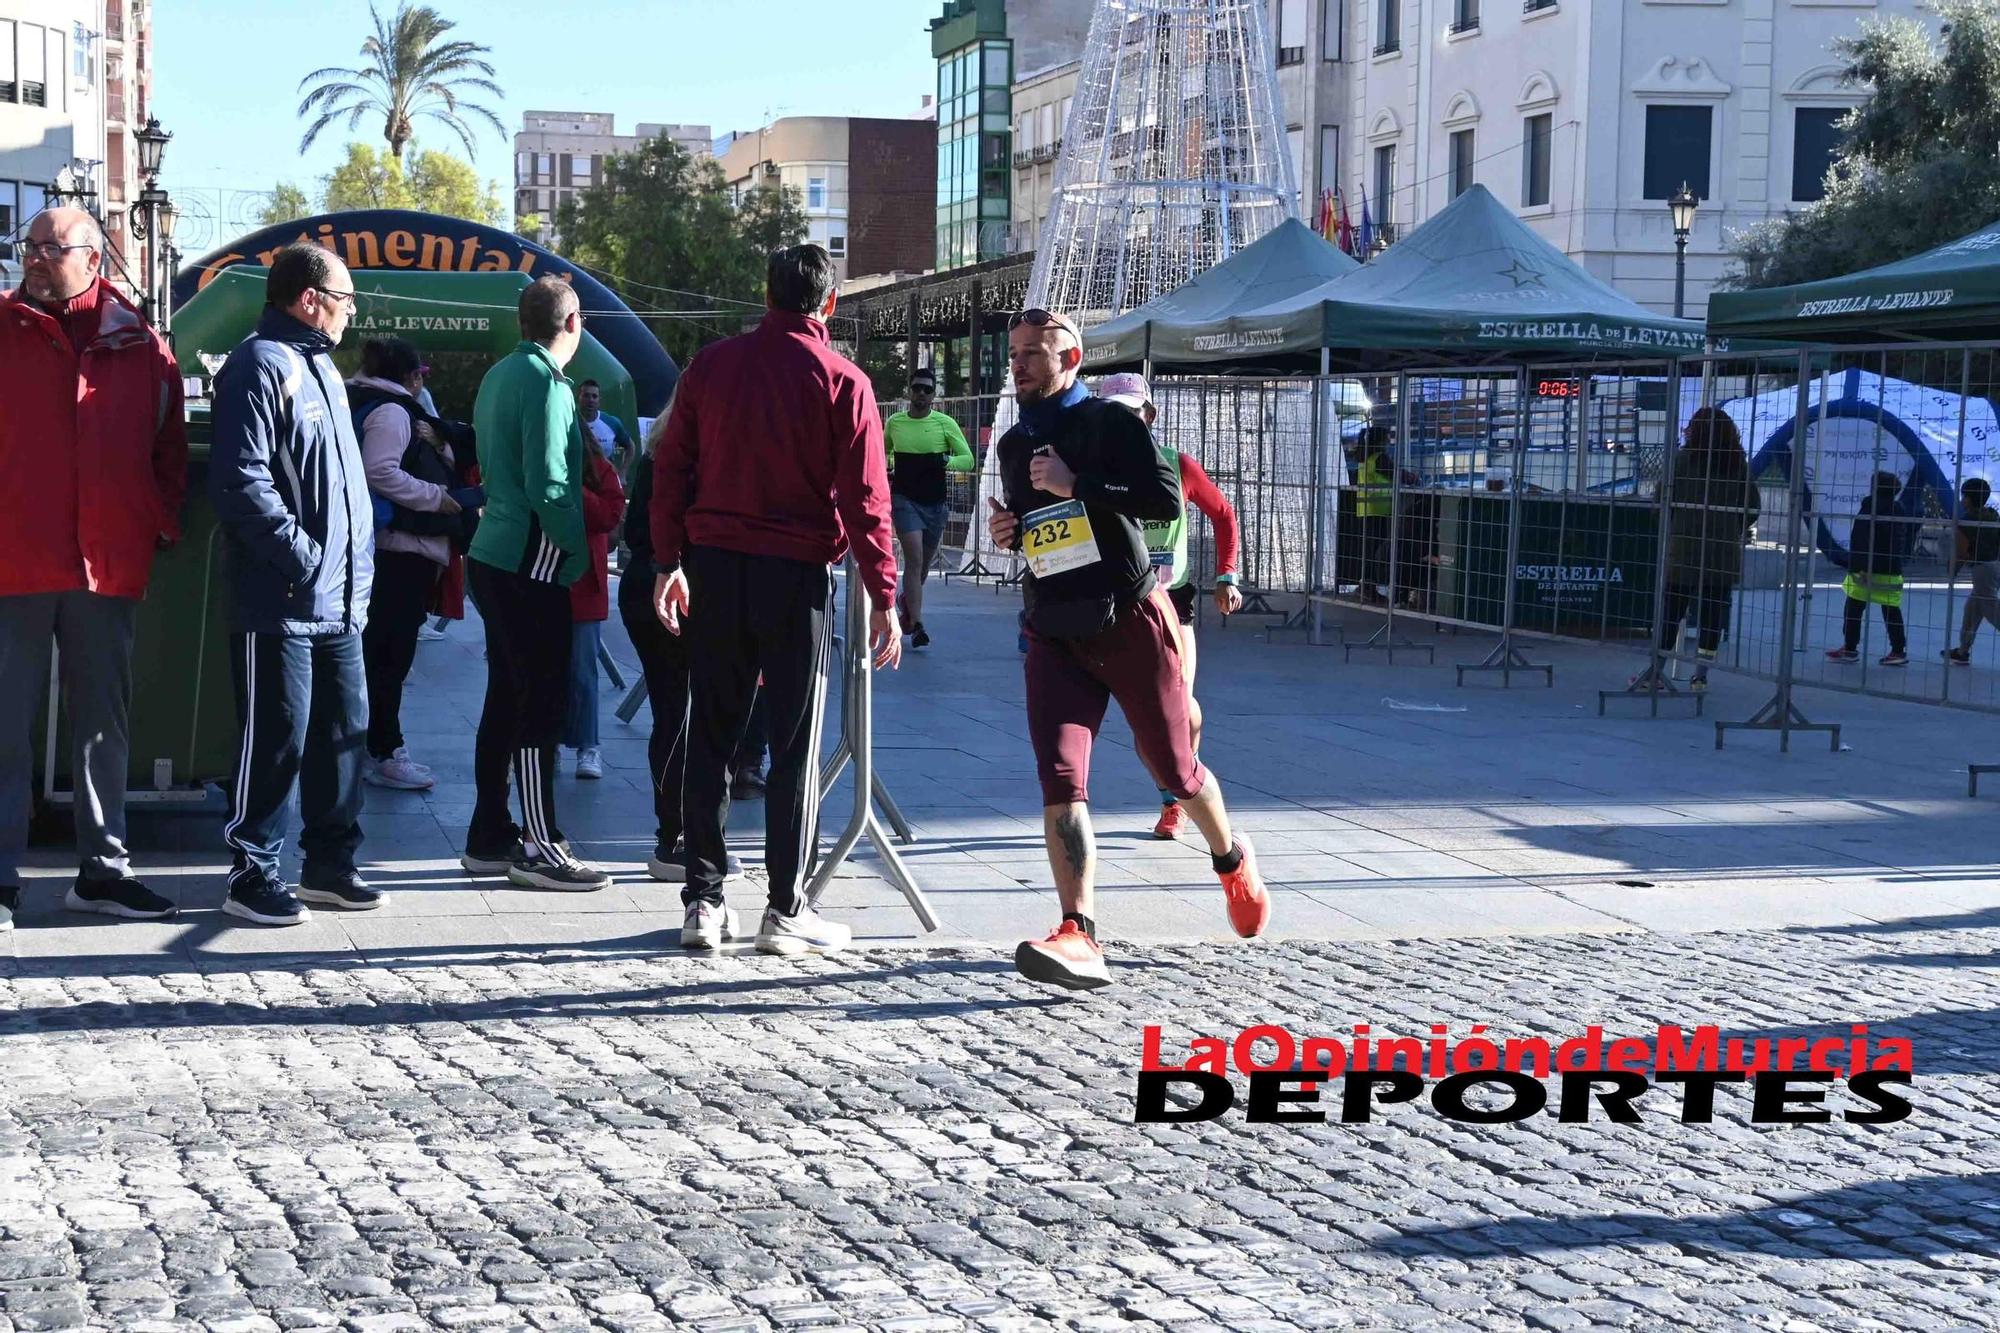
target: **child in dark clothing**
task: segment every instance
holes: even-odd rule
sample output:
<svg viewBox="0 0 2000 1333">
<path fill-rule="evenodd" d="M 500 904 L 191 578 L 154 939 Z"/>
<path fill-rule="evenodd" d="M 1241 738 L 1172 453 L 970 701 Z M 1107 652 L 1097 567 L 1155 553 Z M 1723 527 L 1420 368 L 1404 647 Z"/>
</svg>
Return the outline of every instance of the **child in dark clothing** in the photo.
<svg viewBox="0 0 2000 1333">
<path fill-rule="evenodd" d="M 1844 646 L 1826 651 L 1829 658 L 1840 663 L 1859 661 L 1859 645 L 1867 605 L 1880 606 L 1890 642 L 1890 652 L 1880 659 L 1881 665 L 1899 667 L 1908 665 L 1905 625 L 1901 611 L 1903 575 L 1911 544 L 1910 526 L 1899 518 L 1897 498 L 1902 483 L 1893 472 L 1876 472 L 1869 497 L 1863 501 L 1851 528 L 1844 589 L 1846 597 L 1843 619 Z"/>
</svg>

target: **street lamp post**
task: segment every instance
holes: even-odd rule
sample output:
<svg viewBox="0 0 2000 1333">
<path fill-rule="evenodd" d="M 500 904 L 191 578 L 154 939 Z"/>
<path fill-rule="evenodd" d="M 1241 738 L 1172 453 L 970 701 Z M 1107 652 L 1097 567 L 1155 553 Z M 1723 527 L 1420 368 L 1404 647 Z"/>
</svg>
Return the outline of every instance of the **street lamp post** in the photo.
<svg viewBox="0 0 2000 1333">
<path fill-rule="evenodd" d="M 148 320 L 164 329 L 169 321 L 169 301 L 161 275 L 163 259 L 170 250 L 171 235 L 178 215 L 168 194 L 157 184 L 166 145 L 173 135 L 161 128 L 156 117 L 149 117 L 144 126 L 135 131 L 140 172 L 145 182 L 127 222 L 135 239 L 147 242 L 141 302 Z"/>
<path fill-rule="evenodd" d="M 1684 181 L 1669 201 L 1676 252 L 1674 314 L 1676 318 L 1684 318 L 1686 263 L 1686 248 L 1700 201 Z"/>
</svg>

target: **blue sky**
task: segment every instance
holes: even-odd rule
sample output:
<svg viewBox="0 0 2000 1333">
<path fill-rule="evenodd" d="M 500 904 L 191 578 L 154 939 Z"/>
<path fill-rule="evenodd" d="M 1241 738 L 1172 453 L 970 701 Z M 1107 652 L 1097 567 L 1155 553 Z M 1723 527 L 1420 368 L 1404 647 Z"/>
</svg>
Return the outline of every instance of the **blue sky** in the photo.
<svg viewBox="0 0 2000 1333">
<path fill-rule="evenodd" d="M 623 134 L 639 121 L 708 123 L 718 131 L 756 128 L 768 114 L 911 116 L 936 83 L 926 24 L 943 8 L 939 0 L 547 0 L 434 0 L 433 7 L 459 25 L 453 35 L 487 45 L 506 99 L 494 108 L 512 135 L 525 109 L 612 111 Z M 311 190 L 343 155 L 348 135 L 332 129 L 302 159 L 297 150 L 303 126 L 295 114 L 302 75 L 322 65 L 358 66 L 360 44 L 370 30 L 367 0 L 316 0 L 310 6 L 271 0 L 154 0 L 154 112 L 174 135 L 162 180 L 172 191 L 266 190 L 283 179 Z M 507 195 L 511 185 L 511 143 L 486 130 L 478 136 L 475 166 Z M 463 153 L 455 135 L 418 123 L 419 144 Z M 355 134 L 379 144 L 380 122 L 360 126 Z"/>
</svg>

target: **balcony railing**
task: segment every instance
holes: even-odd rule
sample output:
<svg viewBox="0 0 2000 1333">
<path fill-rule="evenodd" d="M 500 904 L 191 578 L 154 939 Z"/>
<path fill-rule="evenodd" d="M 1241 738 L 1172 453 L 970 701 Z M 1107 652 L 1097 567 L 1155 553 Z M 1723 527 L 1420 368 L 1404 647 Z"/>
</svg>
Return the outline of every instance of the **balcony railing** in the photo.
<svg viewBox="0 0 2000 1333">
<path fill-rule="evenodd" d="M 1377 56 L 1384 56 L 1400 52 L 1400 40 L 1398 36 L 1389 36 L 1377 41 L 1373 49 L 1373 54 Z"/>
<path fill-rule="evenodd" d="M 1557 7 L 1558 0 L 1525 0 L 1523 12 L 1532 13 Z"/>
<path fill-rule="evenodd" d="M 1480 20 L 1478 14 L 1473 14 L 1453 19 L 1448 25 L 1448 33 L 1453 36 L 1478 31 L 1480 27 Z"/>
<path fill-rule="evenodd" d="M 1305 55 L 1305 46 L 1288 46 L 1279 48 L 1277 59 L 1277 66 L 1284 67 L 1298 65 L 1304 63 Z"/>
</svg>

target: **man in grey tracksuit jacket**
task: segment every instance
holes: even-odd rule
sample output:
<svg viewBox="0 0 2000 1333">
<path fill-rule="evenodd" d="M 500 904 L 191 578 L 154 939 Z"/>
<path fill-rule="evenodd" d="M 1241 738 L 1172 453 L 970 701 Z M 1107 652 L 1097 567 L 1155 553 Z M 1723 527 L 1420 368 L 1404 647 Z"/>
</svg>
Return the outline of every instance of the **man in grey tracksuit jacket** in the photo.
<svg viewBox="0 0 2000 1333">
<path fill-rule="evenodd" d="M 233 351 L 215 381 L 210 490 L 226 539 L 234 594 L 233 663 L 243 730 L 232 812 L 224 834 L 233 856 L 226 912 L 263 925 L 294 925 L 310 916 L 304 902 L 351 910 L 379 907 L 384 900 L 355 873 L 368 715 L 361 642 L 372 580 L 373 511 L 344 388 L 330 357 L 353 307 L 353 282 L 339 260 L 320 247 L 299 243 L 275 256 L 267 283 L 267 304 L 255 333 Z M 296 894 L 284 884 L 280 867 L 289 798 L 296 782 L 300 797 L 304 862 Z"/>
</svg>

